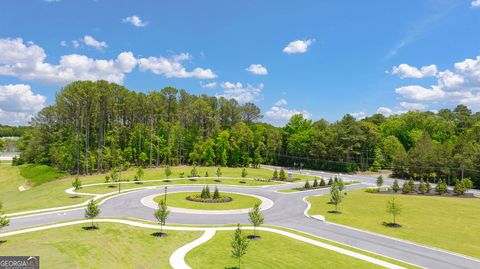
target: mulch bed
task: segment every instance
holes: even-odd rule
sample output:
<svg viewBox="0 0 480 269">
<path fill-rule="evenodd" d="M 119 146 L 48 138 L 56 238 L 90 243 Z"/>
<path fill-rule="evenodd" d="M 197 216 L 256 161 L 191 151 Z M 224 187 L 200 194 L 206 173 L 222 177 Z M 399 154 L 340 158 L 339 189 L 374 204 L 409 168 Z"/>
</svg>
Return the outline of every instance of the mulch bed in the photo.
<svg viewBox="0 0 480 269">
<path fill-rule="evenodd" d="M 228 196 L 222 196 L 218 199 L 208 198 L 209 199 L 204 199 L 198 196 L 187 196 L 186 199 L 190 201 L 196 202 L 209 203 L 224 203 L 233 201 L 233 198 L 232 198 Z"/>
</svg>

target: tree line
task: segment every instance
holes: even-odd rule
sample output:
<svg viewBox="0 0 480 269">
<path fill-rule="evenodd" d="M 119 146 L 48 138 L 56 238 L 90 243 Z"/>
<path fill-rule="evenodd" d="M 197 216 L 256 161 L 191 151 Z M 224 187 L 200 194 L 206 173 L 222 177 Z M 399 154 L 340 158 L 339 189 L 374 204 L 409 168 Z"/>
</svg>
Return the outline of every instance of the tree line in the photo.
<svg viewBox="0 0 480 269">
<path fill-rule="evenodd" d="M 454 110 L 444 109 L 437 112 L 409 112 L 388 117 L 378 114 L 359 120 L 348 114 L 338 121 L 330 123 L 322 119 L 315 122 L 295 114 L 283 128 L 260 122 L 262 116 L 258 107 L 251 103 L 239 104 L 236 100 L 204 95 L 195 95 L 170 87 L 145 93 L 132 91 L 122 86 L 104 81 L 76 81 L 66 86 L 57 93 L 55 103 L 43 109 L 31 121 L 32 128 L 24 133 L 19 144 L 22 153 L 18 163 L 26 162 L 47 164 L 65 171 L 82 174 L 107 171 L 113 168 L 134 165 L 151 166 L 189 164 L 199 165 L 240 166 L 270 164 L 350 172 L 360 170 L 388 168 L 393 169 L 395 176 L 434 181 L 441 179 L 453 183 L 455 178 L 470 177 L 476 186 L 480 187 L 480 113 L 473 114 L 465 105 L 458 105 Z"/>
</svg>

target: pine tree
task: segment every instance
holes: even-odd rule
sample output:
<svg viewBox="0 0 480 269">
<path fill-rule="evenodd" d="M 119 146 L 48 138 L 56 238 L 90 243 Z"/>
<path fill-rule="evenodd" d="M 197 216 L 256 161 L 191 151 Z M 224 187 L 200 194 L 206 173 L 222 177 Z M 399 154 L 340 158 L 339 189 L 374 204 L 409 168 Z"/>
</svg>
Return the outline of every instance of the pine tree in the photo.
<svg viewBox="0 0 480 269">
<path fill-rule="evenodd" d="M 393 183 L 392 190 L 396 193 L 398 192 L 400 188 L 399 185 L 398 181 L 396 178 Z"/>
<path fill-rule="evenodd" d="M 243 168 L 242 172 L 241 173 L 242 178 L 245 178 L 248 174 L 246 168 Z"/>
<path fill-rule="evenodd" d="M 218 178 L 222 176 L 222 174 L 221 169 L 222 168 L 218 167 L 216 173 L 217 179 L 220 179 Z"/>
<path fill-rule="evenodd" d="M 209 175 L 208 171 L 206 171 L 204 177 L 209 177 Z"/>
<path fill-rule="evenodd" d="M 329 178 L 328 184 L 329 186 L 333 185 L 333 179 L 331 178 Z"/>
<path fill-rule="evenodd" d="M 273 177 L 271 178 L 274 180 L 278 180 L 278 172 L 276 168 L 273 173 Z"/>
<path fill-rule="evenodd" d="M 414 179 L 410 179 L 408 182 L 408 184 L 412 193 L 413 192 L 415 191 L 415 184 L 413 180 Z"/>
<path fill-rule="evenodd" d="M 377 177 L 376 183 L 379 189 L 380 189 L 384 182 L 383 177 L 382 175 L 381 175 Z"/>
<path fill-rule="evenodd" d="M 198 176 L 198 172 L 196 166 L 195 166 L 191 169 L 190 174 L 191 177 L 196 177 Z"/>
<path fill-rule="evenodd" d="M 280 169 L 279 177 L 281 181 L 286 181 L 287 179 L 286 173 L 285 172 L 283 168 Z"/>
<path fill-rule="evenodd" d="M 463 195 L 466 191 L 466 189 L 463 182 L 461 181 L 457 181 L 454 187 L 453 192 L 458 195 Z"/>
<path fill-rule="evenodd" d="M 324 179 L 322 178 L 321 177 L 320 184 L 318 185 L 323 186 L 327 185 L 326 184 Z"/>
<path fill-rule="evenodd" d="M 441 195 L 448 192 L 447 184 L 442 180 L 441 180 L 437 183 L 436 190 L 440 195 Z"/>
<path fill-rule="evenodd" d="M 167 178 L 167 180 L 172 173 L 172 171 L 170 167 L 170 166 L 167 165 L 165 168 L 165 172 L 164 170 L 165 175 Z"/>
<path fill-rule="evenodd" d="M 208 184 L 205 189 L 205 194 L 206 198 L 211 198 L 211 194 L 210 191 Z"/>
<path fill-rule="evenodd" d="M 317 188 L 318 186 L 318 181 L 319 180 L 315 179 L 312 186 L 313 188 Z"/>
<path fill-rule="evenodd" d="M 310 189 L 311 187 L 311 186 L 308 180 L 307 180 L 304 185 L 304 189 Z"/>
<path fill-rule="evenodd" d="M 427 187 L 424 181 L 423 180 L 422 178 L 419 185 L 419 188 L 418 189 L 421 194 L 425 194 L 427 191 Z"/>
<path fill-rule="evenodd" d="M 214 191 L 213 198 L 215 200 L 220 198 L 220 195 L 218 187 L 216 186 Z"/>
<path fill-rule="evenodd" d="M 402 193 L 406 194 L 411 192 L 412 190 L 410 184 L 409 185 L 407 181 L 405 181 L 402 187 Z"/>
</svg>

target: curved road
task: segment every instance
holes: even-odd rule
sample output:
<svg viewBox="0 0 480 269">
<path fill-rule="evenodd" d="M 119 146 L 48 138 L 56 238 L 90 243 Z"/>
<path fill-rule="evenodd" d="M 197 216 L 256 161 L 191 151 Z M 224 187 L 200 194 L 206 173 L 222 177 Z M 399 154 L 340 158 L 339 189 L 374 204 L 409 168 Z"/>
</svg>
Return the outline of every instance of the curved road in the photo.
<svg viewBox="0 0 480 269">
<path fill-rule="evenodd" d="M 342 226 L 327 222 L 322 222 L 308 217 L 304 214 L 307 204 L 303 201 L 304 197 L 329 193 L 329 188 L 304 192 L 280 193 L 275 190 L 286 189 L 302 185 L 304 183 L 289 184 L 276 185 L 265 187 L 242 187 L 220 186 L 220 191 L 242 193 L 263 196 L 273 201 L 274 205 L 270 208 L 263 211 L 266 225 L 278 226 L 292 229 L 317 236 L 416 265 L 428 268 L 480 268 L 480 260 L 416 244 Z M 108 198 L 100 203 L 101 212 L 100 217 L 105 218 L 133 218 L 154 221 L 152 209 L 141 203 L 142 198 L 155 194 L 163 195 L 163 185 L 158 188 L 146 189 L 127 192 Z M 10 225 L 3 230 L 19 229 L 58 222 L 84 218 L 84 208 L 60 211 L 10 218 Z M 210 215 L 205 215 L 171 212 L 168 219 L 168 224 L 196 224 L 200 225 L 248 223 L 248 214 Z M 182 191 L 200 191 L 203 186 L 190 186 L 180 185 L 178 186 L 169 186 L 169 192 Z M 347 189 L 355 189 L 368 187 L 371 183 L 363 183 L 347 186 Z M 334 175 L 322 172 L 322 176 Z"/>
</svg>

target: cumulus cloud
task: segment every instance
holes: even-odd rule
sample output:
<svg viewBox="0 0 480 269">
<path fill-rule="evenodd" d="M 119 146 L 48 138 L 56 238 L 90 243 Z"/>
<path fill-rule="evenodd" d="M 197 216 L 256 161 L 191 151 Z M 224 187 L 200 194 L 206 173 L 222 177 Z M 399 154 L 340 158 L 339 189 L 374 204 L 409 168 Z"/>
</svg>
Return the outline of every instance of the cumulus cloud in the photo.
<svg viewBox="0 0 480 269">
<path fill-rule="evenodd" d="M 354 112 L 349 114 L 359 120 L 364 118 L 366 117 L 366 113 L 362 111 L 358 112 Z"/>
<path fill-rule="evenodd" d="M 191 71 L 187 71 L 182 63 L 186 60 L 190 60 L 192 58 L 190 54 L 186 53 L 182 53 L 168 58 L 160 56 L 161 57 L 154 57 L 142 58 L 138 60 L 139 66 L 141 71 L 150 71 L 155 74 L 160 74 L 166 77 L 171 78 L 189 78 L 210 79 L 218 77 L 211 69 L 206 69 L 198 67 L 195 68 Z"/>
<path fill-rule="evenodd" d="M 290 54 L 299 53 L 303 53 L 307 52 L 308 48 L 314 41 L 314 39 L 309 39 L 305 40 L 296 40 L 289 43 L 283 50 L 284 53 Z"/>
<path fill-rule="evenodd" d="M 480 0 L 474 0 L 471 2 L 471 6 L 472 8 L 476 8 L 480 7 Z"/>
<path fill-rule="evenodd" d="M 213 81 L 214 82 L 205 83 L 201 81 L 200 84 L 201 87 L 204 88 L 211 89 L 215 89 L 217 86 L 217 82 Z"/>
<path fill-rule="evenodd" d="M 377 113 L 381 114 L 387 117 L 393 115 L 406 113 L 408 111 L 406 110 L 395 110 L 385 107 L 380 107 L 377 109 Z"/>
<path fill-rule="evenodd" d="M 267 75 L 268 73 L 267 68 L 263 66 L 260 64 L 251 64 L 247 69 L 246 67 L 246 71 L 248 71 L 254 74 L 259 75 Z"/>
<path fill-rule="evenodd" d="M 278 106 L 282 106 L 287 104 L 287 100 L 286 100 L 282 98 L 282 99 L 279 100 L 273 105 Z"/>
<path fill-rule="evenodd" d="M 85 44 L 85 45 L 93 47 L 99 50 L 102 50 L 108 47 L 106 42 L 97 40 L 91 36 L 87 35 L 85 35 L 82 40 Z"/>
<path fill-rule="evenodd" d="M 29 41 L 26 45 L 20 37 L 15 39 L 0 39 L 0 75 L 6 75 L 20 78 L 20 79 L 36 81 L 48 84 L 57 85 L 63 85 L 76 80 L 98 80 L 102 79 L 117 83 L 122 83 L 126 73 L 130 73 L 136 65 L 137 62 L 132 52 L 123 52 L 118 55 L 116 59 L 105 60 L 101 59 L 93 59 L 83 55 L 73 54 L 61 56 L 58 64 L 52 64 L 45 62 L 46 54 L 42 48 Z"/>
<path fill-rule="evenodd" d="M 394 66 L 392 69 L 391 73 L 399 75 L 400 78 L 419 78 L 432 77 L 436 75 L 437 73 L 437 69 L 436 65 L 433 64 L 428 66 L 424 66 L 419 69 L 416 67 L 411 66 L 407 64 L 401 64 L 398 66 Z"/>
<path fill-rule="evenodd" d="M 33 116 L 45 106 L 46 97 L 38 94 L 33 94 L 30 85 L 20 84 L 11 85 L 0 85 L 0 123 L 10 125 L 24 125 L 28 123 Z"/>
<path fill-rule="evenodd" d="M 235 82 L 222 82 L 220 86 L 223 90 L 223 94 L 216 95 L 219 97 L 223 97 L 229 99 L 235 99 L 238 103 L 254 102 L 259 100 L 262 96 L 262 91 L 264 87 L 263 83 L 256 86 L 250 84 L 244 85 L 239 82 L 233 83 Z"/>
<path fill-rule="evenodd" d="M 60 46 L 65 47 L 67 47 L 67 41 L 64 40 L 60 42 Z"/>
<path fill-rule="evenodd" d="M 480 102 L 478 102 L 480 94 L 480 56 L 475 57 L 477 58 L 463 60 L 454 64 L 454 69 L 450 70 L 438 71 L 436 75 L 437 79 L 437 83 L 427 87 L 419 85 L 413 85 L 403 86 L 395 89 L 395 92 L 402 96 L 406 101 L 423 102 L 427 101 L 433 104 L 469 104 L 473 107 L 471 108 L 480 110 Z"/>
<path fill-rule="evenodd" d="M 281 126 L 288 122 L 292 116 L 297 114 L 301 114 L 306 118 L 310 118 L 311 114 L 307 111 L 306 110 L 300 111 L 294 109 L 290 109 L 283 107 L 275 105 L 274 104 L 266 113 L 266 117 L 269 122 L 275 125 L 280 126 Z"/>
<path fill-rule="evenodd" d="M 399 105 L 408 110 L 422 110 L 426 109 L 427 105 L 420 103 L 402 102 L 401 101 Z"/>
<path fill-rule="evenodd" d="M 130 23 L 132 25 L 136 27 L 144 27 L 148 25 L 148 22 L 144 21 L 141 20 L 139 16 L 133 15 L 134 16 L 130 16 L 123 19 L 122 22 L 126 23 Z"/>
</svg>

